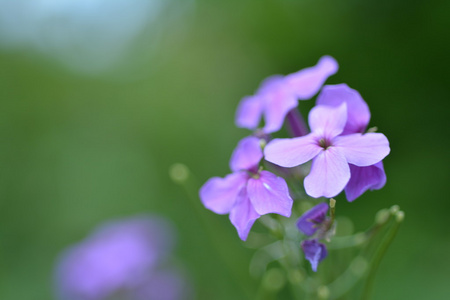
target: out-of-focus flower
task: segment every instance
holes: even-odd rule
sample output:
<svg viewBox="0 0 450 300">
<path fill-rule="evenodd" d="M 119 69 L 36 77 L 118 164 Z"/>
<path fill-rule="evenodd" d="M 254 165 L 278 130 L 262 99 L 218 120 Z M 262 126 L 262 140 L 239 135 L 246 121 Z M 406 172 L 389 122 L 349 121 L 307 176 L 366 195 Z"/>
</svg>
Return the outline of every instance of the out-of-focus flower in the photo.
<svg viewBox="0 0 450 300">
<path fill-rule="evenodd" d="M 259 138 L 255 137 L 246 137 L 240 141 L 232 156 L 230 163 L 230 167 L 233 173 L 224 178 L 214 177 L 210 179 L 204 184 L 200 190 L 200 198 L 205 207 L 218 214 L 225 214 L 229 213 L 231 223 L 236 227 L 239 236 L 242 240 L 246 240 L 250 230 L 256 220 L 262 215 L 270 213 L 276 213 L 288 217 L 291 215 L 293 200 L 291 199 L 287 185 L 284 179 L 264 170 L 259 170 L 259 163 L 263 156 Z"/>
<path fill-rule="evenodd" d="M 271 133 L 279 130 L 282 126 L 285 118 L 289 111 L 297 107 L 299 100 L 307 100 L 314 96 L 320 89 L 328 77 L 336 73 L 338 69 L 338 65 L 335 59 L 329 56 L 323 56 L 316 65 L 285 76 L 279 75 L 272 76 L 263 81 L 255 95 L 243 98 L 237 109 L 236 116 L 236 126 L 246 128 L 253 130 L 257 128 L 263 115 L 264 115 L 265 125 L 263 129 L 264 133 Z"/>
<path fill-rule="evenodd" d="M 307 260 L 310 261 L 312 269 L 315 273 L 317 270 L 318 264 L 324 259 L 325 259 L 328 253 L 326 247 L 323 243 L 318 242 L 315 238 L 311 240 L 304 240 L 301 244 L 301 246 Z"/>
<path fill-rule="evenodd" d="M 368 106 L 361 96 L 356 90 L 352 89 L 345 84 L 340 84 L 336 85 L 325 85 L 317 98 L 316 105 L 325 105 L 333 107 L 337 107 L 343 103 L 347 104 L 347 121 L 342 134 L 365 133 L 370 120 L 370 112 Z M 346 196 L 349 202 L 354 200 L 368 190 L 382 189 L 386 182 L 386 176 L 382 161 L 372 165 L 363 167 L 350 164 L 350 179 L 345 188 Z"/>
<path fill-rule="evenodd" d="M 174 242 L 174 233 L 169 223 L 165 220 L 159 217 L 142 216 L 108 223 L 97 229 L 83 241 L 65 251 L 60 258 L 55 274 L 56 287 L 58 299 L 69 300 L 95 300 L 116 299 L 139 300 L 155 299 L 174 300 L 189 298 L 189 290 L 186 280 L 179 269 L 171 265 L 169 259 Z"/>
<path fill-rule="evenodd" d="M 336 107 L 318 105 L 311 110 L 309 116 L 309 124 L 312 132 L 305 136 L 289 139 L 276 139 L 270 142 L 265 148 L 265 160 L 284 167 L 294 167 L 313 159 L 310 173 L 306 177 L 304 183 L 306 193 L 313 197 L 334 197 L 342 191 L 350 180 L 350 164 L 358 166 L 370 166 L 379 162 L 390 152 L 389 143 L 386 137 L 380 133 L 357 133 L 345 135 L 341 135 L 347 122 L 347 106 L 345 102 Z"/>
</svg>

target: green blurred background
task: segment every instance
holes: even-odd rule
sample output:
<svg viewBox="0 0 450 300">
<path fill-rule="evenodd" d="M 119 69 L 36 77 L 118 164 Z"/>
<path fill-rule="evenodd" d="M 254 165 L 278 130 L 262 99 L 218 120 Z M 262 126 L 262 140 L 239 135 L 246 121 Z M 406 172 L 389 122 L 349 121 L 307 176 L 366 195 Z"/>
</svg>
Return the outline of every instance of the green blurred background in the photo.
<svg viewBox="0 0 450 300">
<path fill-rule="evenodd" d="M 398 204 L 406 214 L 405 222 L 382 263 L 377 276 L 374 299 L 448 299 L 450 263 L 449 215 L 449 105 L 450 1 L 379 1 L 273 0 L 181 1 L 173 0 L 167 2 L 143 24 L 121 53 L 110 62 L 90 68 L 104 54 L 117 48 L 103 48 L 100 56 L 84 57 L 83 47 L 89 47 L 89 39 L 70 48 L 82 62 L 41 46 L 51 42 L 48 36 L 38 42 L 9 43 L 4 33 L 26 21 L 18 19 L 16 23 L 0 22 L 0 116 L 0 299 L 53 299 L 52 274 L 56 257 L 66 247 L 82 239 L 96 226 L 107 220 L 149 211 L 171 218 L 178 230 L 177 257 L 191 276 L 198 299 L 249 299 L 239 286 L 243 279 L 252 292 L 257 283 L 248 276 L 248 259 L 252 252 L 241 243 L 227 217 L 215 215 L 198 206 L 212 225 L 207 229 L 184 191 L 169 179 L 169 169 L 175 162 L 187 165 L 195 177 L 189 188 L 192 195 L 210 177 L 227 175 L 229 157 L 238 140 L 249 133 L 234 126 L 234 111 L 241 97 L 252 94 L 263 78 L 273 74 L 287 74 L 315 64 L 322 55 L 329 54 L 337 59 L 341 70 L 326 83 L 346 83 L 360 92 L 371 108 L 371 126 L 377 126 L 390 140 L 392 153 L 384 160 L 388 181 L 384 189 L 365 194 L 350 205 L 341 195 L 337 199 L 337 213 L 352 219 L 357 230 L 368 227 L 379 209 Z M 233 277 L 207 237 L 207 230 L 228 234 L 220 248 L 227 253 L 242 257 L 235 265 L 242 277 Z M 12 1 L 0 1 L 1 18 L 9 14 Z M 43 26 L 62 28 L 63 21 L 56 19 Z M 313 105 L 311 101 L 299 104 L 303 112 Z M 106 10 L 92 11 L 101 19 Z"/>
</svg>

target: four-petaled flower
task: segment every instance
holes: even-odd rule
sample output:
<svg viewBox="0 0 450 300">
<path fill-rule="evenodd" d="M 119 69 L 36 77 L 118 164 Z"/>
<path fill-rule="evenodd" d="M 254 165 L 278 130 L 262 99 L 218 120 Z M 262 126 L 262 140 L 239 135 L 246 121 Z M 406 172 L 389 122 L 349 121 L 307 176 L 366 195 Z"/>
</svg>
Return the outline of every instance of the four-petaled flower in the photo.
<svg viewBox="0 0 450 300">
<path fill-rule="evenodd" d="M 265 148 L 264 154 L 267 161 L 274 163 L 283 167 L 294 167 L 312 160 L 311 170 L 304 180 L 305 191 L 309 195 L 316 198 L 321 196 L 334 197 L 342 191 L 350 180 L 350 164 L 361 167 L 374 165 L 379 162 L 390 152 L 389 143 L 386 137 L 380 133 L 357 133 L 342 135 L 347 122 L 347 104 L 343 103 L 336 107 L 318 105 L 311 110 L 309 116 L 309 124 L 312 132 L 305 136 L 289 139 L 276 139 L 270 142 Z"/>
<path fill-rule="evenodd" d="M 293 201 L 289 195 L 289 191 L 285 180 L 268 171 L 263 170 L 259 170 L 259 163 L 263 155 L 258 137 L 246 137 L 240 141 L 232 156 L 230 163 L 230 167 L 233 173 L 228 175 L 224 178 L 214 177 L 208 180 L 202 187 L 200 191 L 200 197 L 205 207 L 218 214 L 229 214 L 230 221 L 236 227 L 239 236 L 242 240 L 246 240 L 249 232 L 256 219 L 263 215 L 270 213 L 276 213 L 286 217 L 290 217 Z"/>
<path fill-rule="evenodd" d="M 265 125 L 263 129 L 264 133 L 271 133 L 279 130 L 282 126 L 285 118 L 289 111 L 297 107 L 299 100 L 307 100 L 314 96 L 320 89 L 328 77 L 336 73 L 338 69 L 338 65 L 335 59 L 329 56 L 323 56 L 316 65 L 285 76 L 279 75 L 272 76 L 263 81 L 260 87 L 255 95 L 243 98 L 238 107 L 236 115 L 236 126 L 246 128 L 253 130 L 257 128 L 263 115 L 264 115 Z"/>
<path fill-rule="evenodd" d="M 370 112 L 368 106 L 361 96 L 356 90 L 352 89 L 345 84 L 340 84 L 336 85 L 328 85 L 324 86 L 316 101 L 316 105 L 325 105 L 335 107 L 340 105 L 345 102 L 347 105 L 347 121 L 342 134 L 365 133 L 370 119 Z M 345 188 L 345 193 L 348 201 L 354 200 L 368 190 L 380 189 L 386 184 L 386 177 L 382 161 L 373 165 L 362 167 L 350 164 L 350 171 L 351 175 L 348 183 Z"/>
</svg>

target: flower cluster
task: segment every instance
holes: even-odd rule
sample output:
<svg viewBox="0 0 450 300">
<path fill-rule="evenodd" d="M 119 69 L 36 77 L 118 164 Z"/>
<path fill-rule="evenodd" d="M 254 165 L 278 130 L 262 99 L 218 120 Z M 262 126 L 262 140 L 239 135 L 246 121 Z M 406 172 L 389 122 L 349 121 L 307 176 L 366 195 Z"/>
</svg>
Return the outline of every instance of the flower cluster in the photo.
<svg viewBox="0 0 450 300">
<path fill-rule="evenodd" d="M 179 269 L 169 263 L 169 258 L 174 242 L 172 229 L 167 221 L 159 217 L 151 217 L 144 216 L 108 223 L 100 227 L 82 242 L 70 248 L 63 253 L 58 263 L 55 276 L 57 292 L 57 299 L 97 300 L 116 299 L 125 299 L 136 300 L 153 299 L 176 300 L 188 298 L 189 290 L 186 280 Z"/>
<path fill-rule="evenodd" d="M 237 109 L 236 118 L 236 126 L 253 130 L 253 135 L 240 141 L 231 158 L 230 167 L 233 173 L 224 178 L 214 177 L 207 181 L 200 190 L 200 197 L 205 207 L 219 214 L 228 214 L 241 239 L 245 241 L 252 226 L 261 215 L 272 213 L 290 217 L 295 198 L 288 188 L 286 181 L 298 180 L 289 169 L 298 166 L 306 173 L 303 184 L 306 194 L 313 198 L 325 197 L 329 198 L 337 196 L 344 190 L 348 201 L 353 201 L 366 191 L 382 188 L 386 181 L 382 160 L 390 153 L 388 139 L 382 133 L 366 132 L 371 115 L 368 106 L 359 93 L 345 84 L 329 85 L 323 86 L 328 77 L 336 73 L 338 69 L 338 63 L 330 56 L 323 56 L 316 65 L 286 76 L 277 75 L 265 79 L 254 95 L 243 98 Z M 298 228 L 307 235 L 313 235 L 321 231 L 328 222 L 326 216 L 328 205 L 319 204 L 299 219 Z M 327 255 L 326 246 L 318 241 L 323 235 L 319 234 L 319 238 L 303 241 L 301 246 L 315 271 L 318 263 Z M 318 93 L 316 105 L 308 114 L 309 129 L 297 109 L 298 101 L 310 99 Z M 273 139 L 271 135 L 282 128 L 285 122 L 292 137 Z M 276 172 L 279 176 L 265 169 L 271 164 L 276 165 Z"/>
</svg>

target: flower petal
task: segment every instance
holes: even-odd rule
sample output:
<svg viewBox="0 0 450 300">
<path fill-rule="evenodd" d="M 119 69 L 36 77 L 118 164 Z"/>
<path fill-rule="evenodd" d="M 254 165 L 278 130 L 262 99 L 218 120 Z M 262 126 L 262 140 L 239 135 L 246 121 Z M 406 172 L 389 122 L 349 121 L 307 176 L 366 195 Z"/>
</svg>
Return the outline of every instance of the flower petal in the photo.
<svg viewBox="0 0 450 300">
<path fill-rule="evenodd" d="M 342 133 L 347 121 L 347 110 L 346 103 L 342 103 L 342 104 L 336 107 L 332 107 L 321 105 L 316 106 L 312 108 L 309 114 L 309 123 L 311 131 L 328 139 L 331 139 L 338 135 Z"/>
<path fill-rule="evenodd" d="M 326 258 L 327 254 L 327 250 L 325 245 L 321 243 L 317 242 L 317 240 L 313 239 L 315 240 L 306 240 L 302 241 L 301 246 L 304 253 L 305 254 L 305 258 L 310 261 L 311 265 L 313 271 L 316 273 L 319 262 Z"/>
<path fill-rule="evenodd" d="M 258 179 L 250 178 L 247 185 L 247 192 L 250 200 L 257 213 L 261 215 L 269 213 L 276 213 L 288 217 L 291 215 L 293 201 L 290 196 L 288 187 L 284 179 L 268 171 L 261 171 Z"/>
<path fill-rule="evenodd" d="M 347 200 L 351 202 L 368 190 L 372 190 L 381 189 L 385 185 L 386 181 L 386 176 L 382 162 L 379 162 L 371 166 L 360 167 L 350 164 L 351 177 L 345 189 Z"/>
<path fill-rule="evenodd" d="M 297 221 L 297 225 L 298 229 L 306 235 L 311 236 L 318 230 L 316 225 L 321 223 L 325 220 L 329 207 L 327 203 L 320 203 L 304 213 Z"/>
<path fill-rule="evenodd" d="M 264 150 L 265 159 L 268 161 L 283 167 L 294 167 L 310 160 L 322 151 L 322 148 L 318 145 L 317 138 L 313 133 L 305 136 L 289 139 L 275 139 L 268 143 Z"/>
<path fill-rule="evenodd" d="M 369 166 L 379 162 L 387 156 L 390 153 L 389 142 L 384 134 L 378 133 L 373 133 L 361 134 L 357 133 L 348 135 L 336 137 L 333 141 L 333 143 L 336 147 L 341 149 L 349 163 L 358 166 Z"/>
<path fill-rule="evenodd" d="M 199 192 L 201 201 L 206 208 L 218 214 L 225 214 L 230 212 L 231 208 L 235 205 L 236 199 L 240 191 L 244 188 L 247 181 L 247 174 L 244 172 L 237 172 L 226 176 L 225 178 L 214 177 L 208 180 L 202 187 Z"/>
<path fill-rule="evenodd" d="M 305 178 L 304 183 L 306 193 L 312 197 L 316 198 L 324 196 L 329 198 L 337 195 L 344 189 L 350 178 L 350 169 L 343 153 L 337 147 L 329 147 L 328 149 L 323 151 L 313 159 L 310 174 Z"/>
<path fill-rule="evenodd" d="M 276 88 L 281 85 L 284 81 L 285 76 L 278 74 L 276 74 L 268 77 L 262 81 L 258 89 L 257 94 L 261 95 L 262 94 L 266 94 L 264 93 L 270 92 L 275 88 Z"/>
<path fill-rule="evenodd" d="M 252 96 L 244 97 L 241 101 L 237 109 L 236 114 L 235 120 L 236 126 L 242 128 L 246 128 L 252 130 L 257 128 L 260 122 L 262 116 L 264 103 L 262 98 L 256 95 L 257 96 Z"/>
<path fill-rule="evenodd" d="M 265 117 L 265 125 L 263 129 L 264 133 L 271 133 L 280 130 L 284 122 L 285 118 L 289 111 L 298 106 L 298 102 L 295 96 L 291 93 L 283 86 L 279 86 L 278 89 L 272 91 L 264 95 L 265 101 L 265 107 L 264 111 Z"/>
<path fill-rule="evenodd" d="M 244 241 L 246 240 L 250 230 L 254 223 L 260 216 L 255 210 L 252 205 L 249 198 L 248 198 L 246 189 L 242 189 L 237 198 L 236 204 L 232 209 L 229 216 L 231 222 L 237 230 L 239 237 Z"/>
<path fill-rule="evenodd" d="M 325 85 L 317 98 L 316 105 L 324 105 L 336 107 L 345 102 L 347 105 L 347 122 L 344 129 L 343 134 L 360 133 L 364 132 L 370 120 L 370 112 L 368 106 L 359 93 L 359 92 L 349 87 L 345 84 L 339 84 L 335 85 Z"/>
<path fill-rule="evenodd" d="M 320 89 L 328 77 L 336 73 L 338 69 L 338 65 L 335 59 L 330 56 L 323 56 L 318 62 L 315 66 L 303 69 L 295 73 L 286 76 L 286 83 L 289 88 L 295 95 L 298 99 L 303 100 L 309 99 L 315 95 Z"/>
<path fill-rule="evenodd" d="M 238 144 L 234 151 L 230 160 L 230 167 L 233 172 L 241 170 L 250 170 L 255 168 L 257 169 L 259 163 L 263 156 L 263 154 L 260 143 L 259 138 L 251 136 L 242 139 Z"/>
</svg>

